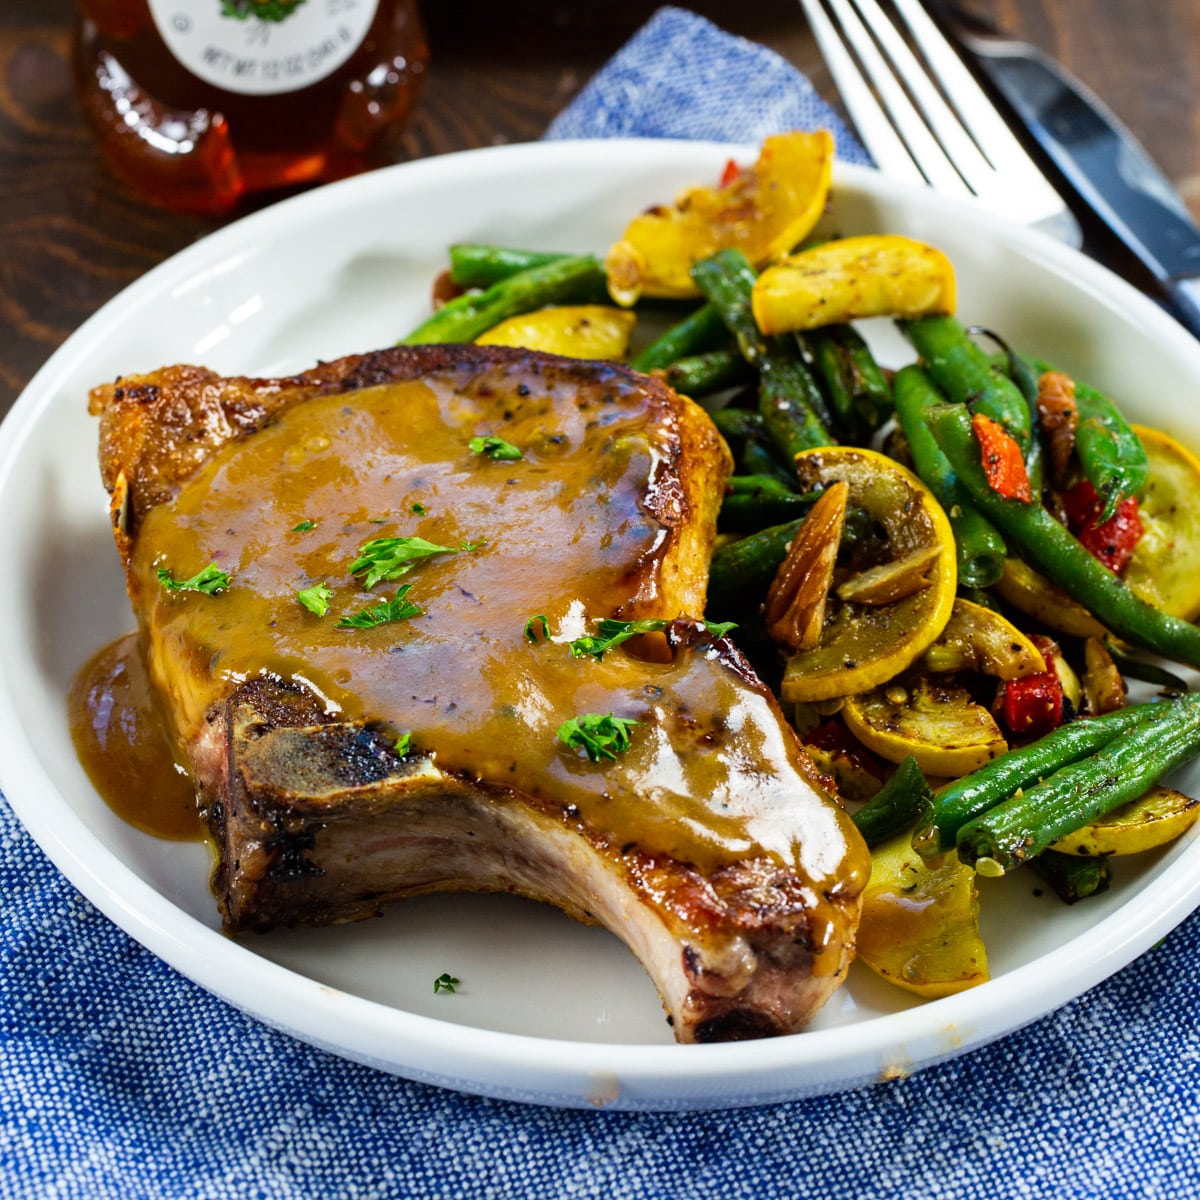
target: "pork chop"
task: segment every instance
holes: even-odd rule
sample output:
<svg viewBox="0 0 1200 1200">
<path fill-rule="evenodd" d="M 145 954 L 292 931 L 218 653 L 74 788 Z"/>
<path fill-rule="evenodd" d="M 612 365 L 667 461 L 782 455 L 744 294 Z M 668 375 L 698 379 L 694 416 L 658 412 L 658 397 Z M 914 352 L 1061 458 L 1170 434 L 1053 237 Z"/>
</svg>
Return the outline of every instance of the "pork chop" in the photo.
<svg viewBox="0 0 1200 1200">
<path fill-rule="evenodd" d="M 846 975 L 869 860 L 859 837 L 762 684 L 733 645 L 698 622 L 729 455 L 706 414 L 659 382 L 623 368 L 499 347 L 406 347 L 334 361 L 286 379 L 223 378 L 196 367 L 172 367 L 95 389 L 91 408 L 101 416 L 101 467 L 149 672 L 180 755 L 191 771 L 217 853 L 213 889 L 230 932 L 356 920 L 401 897 L 443 890 L 509 891 L 547 901 L 624 939 L 652 976 L 680 1041 L 714 1041 L 797 1031 Z M 601 619 L 663 618 L 664 628 L 593 657 L 569 648 Z M 399 574 L 370 575 L 381 538 L 420 556 Z M 626 743 L 571 737 L 565 722 L 614 717 Z M 208 592 L 177 587 L 211 563 L 229 578 Z"/>
</svg>

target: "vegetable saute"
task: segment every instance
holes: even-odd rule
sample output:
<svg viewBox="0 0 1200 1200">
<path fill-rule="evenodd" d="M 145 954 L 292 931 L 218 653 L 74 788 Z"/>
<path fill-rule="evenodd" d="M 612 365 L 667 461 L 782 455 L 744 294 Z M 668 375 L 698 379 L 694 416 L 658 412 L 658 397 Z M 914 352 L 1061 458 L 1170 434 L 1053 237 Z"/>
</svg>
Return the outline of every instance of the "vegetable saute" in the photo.
<svg viewBox="0 0 1200 1200">
<path fill-rule="evenodd" d="M 625 359 L 637 370 L 657 372 L 709 411 L 736 462 L 720 516 L 704 617 L 739 646 L 776 690 L 807 749 L 849 807 L 874 856 L 857 949 L 860 959 L 887 980 L 925 998 L 944 996 L 987 980 L 987 956 L 978 928 L 980 879 L 1026 869 L 1072 904 L 1108 886 L 1112 856 L 1151 851 L 1191 828 L 1200 804 L 1158 782 L 1200 752 L 1200 700 L 1175 666 L 1200 670 L 1200 460 L 1163 431 L 1131 426 L 1098 381 L 1080 381 L 957 315 L 954 267 L 936 247 L 893 236 L 841 231 L 845 236 L 810 241 L 831 189 L 832 141 L 826 133 L 768 137 L 755 164 L 730 164 L 716 187 L 697 187 L 634 218 L 604 258 L 468 244 L 451 247 L 448 273 L 434 291 L 444 302 L 404 343 L 492 340 L 587 358 Z M 858 320 L 892 316 L 912 347 L 912 359 L 888 369 L 876 361 Z M 608 621 L 572 653 L 601 653 L 653 632 Z M 602 748 L 613 757 L 636 731 L 622 730 Z"/>
</svg>

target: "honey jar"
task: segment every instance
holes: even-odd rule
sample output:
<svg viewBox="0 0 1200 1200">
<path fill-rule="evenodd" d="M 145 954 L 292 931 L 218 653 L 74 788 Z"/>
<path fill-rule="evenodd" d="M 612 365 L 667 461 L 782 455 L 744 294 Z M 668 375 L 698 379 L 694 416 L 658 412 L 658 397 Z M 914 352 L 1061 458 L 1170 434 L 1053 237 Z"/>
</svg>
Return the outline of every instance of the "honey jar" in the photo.
<svg viewBox="0 0 1200 1200">
<path fill-rule="evenodd" d="M 385 135 L 401 129 L 417 98 L 429 51 L 415 0 L 79 0 L 75 48 L 76 82 L 81 105 L 113 170 L 146 198 L 177 211 L 214 214 L 229 211 L 247 193 L 342 177 L 363 169 Z"/>
</svg>

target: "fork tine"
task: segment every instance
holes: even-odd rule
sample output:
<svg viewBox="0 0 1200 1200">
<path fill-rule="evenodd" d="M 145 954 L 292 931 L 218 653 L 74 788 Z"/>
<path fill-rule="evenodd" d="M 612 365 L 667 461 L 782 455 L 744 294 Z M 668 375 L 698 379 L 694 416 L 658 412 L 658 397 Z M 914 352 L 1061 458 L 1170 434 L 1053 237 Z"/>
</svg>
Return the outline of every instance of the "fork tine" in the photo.
<svg viewBox="0 0 1200 1200">
<path fill-rule="evenodd" d="M 985 154 L 997 169 L 1018 169 L 1028 171 L 1033 164 L 994 106 L 950 44 L 917 0 L 893 0 L 893 4 L 904 20 L 933 71 L 948 95 L 952 96 L 963 122 L 970 131 Z"/>
<path fill-rule="evenodd" d="M 980 194 L 994 178 L 995 169 L 981 151 L 931 80 L 925 67 L 918 61 L 899 32 L 875 0 L 855 0 L 856 5 L 880 46 L 885 50 L 902 82 L 915 99 L 929 126 L 933 129 L 947 156 L 972 191 Z"/>
<path fill-rule="evenodd" d="M 989 98 L 918 0 L 893 0 L 893 4 L 906 23 L 913 37 L 974 140 L 1006 184 L 1005 210 L 1013 219 L 1031 221 L 1063 211 L 1063 201 L 1025 151 Z"/>
<path fill-rule="evenodd" d="M 808 22 L 848 112 L 860 137 L 881 171 L 893 177 L 912 184 L 923 186 L 926 182 L 890 121 L 876 101 L 866 81 L 824 10 L 820 0 L 801 0 Z"/>
<path fill-rule="evenodd" d="M 935 189 L 946 194 L 968 195 L 969 191 L 950 160 L 934 138 L 881 54 L 875 42 L 848 0 L 828 0 L 832 12 L 836 15 L 866 74 L 879 94 L 909 152 L 928 181 Z"/>
<path fill-rule="evenodd" d="M 1063 201 L 1009 129 L 1005 121 L 918 0 L 889 0 L 898 17 L 888 17 L 878 0 L 801 0 L 810 26 L 854 124 L 881 171 L 910 182 L 925 183 L 946 194 L 975 196 L 983 205 L 1009 219 L 1036 226 L 1077 247 L 1081 240 L 1079 228 Z"/>
</svg>

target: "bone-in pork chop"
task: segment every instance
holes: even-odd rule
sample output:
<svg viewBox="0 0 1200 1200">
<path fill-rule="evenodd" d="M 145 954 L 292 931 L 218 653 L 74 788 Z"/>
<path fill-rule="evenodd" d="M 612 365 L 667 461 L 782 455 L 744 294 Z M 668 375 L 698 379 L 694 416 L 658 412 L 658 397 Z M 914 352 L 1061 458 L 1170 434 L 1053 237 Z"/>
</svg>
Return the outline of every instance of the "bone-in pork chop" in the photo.
<svg viewBox="0 0 1200 1200">
<path fill-rule="evenodd" d="M 626 369 L 494 347 L 407 347 L 330 362 L 288 379 L 225 378 L 187 366 L 119 380 L 92 393 L 101 421 L 101 466 L 149 673 L 218 850 L 214 889 L 229 931 L 357 920 L 395 898 L 441 890 L 504 890 L 552 902 L 581 920 L 602 923 L 628 944 L 655 981 L 680 1041 L 707 1041 L 785 1033 L 800 1028 L 846 974 L 868 862 L 860 838 L 803 752 L 769 692 L 730 642 L 700 623 L 716 514 L 729 468 L 728 453 L 704 412 L 663 385 Z M 666 618 L 664 629 L 595 656 L 573 656 L 568 644 L 604 619 Z M 587 744 L 557 731 L 586 714 L 613 718 L 622 737 Z M 175 587 L 212 565 L 229 577 L 206 592 Z M 389 573 L 385 547 L 417 556 L 404 574 Z"/>
</svg>

